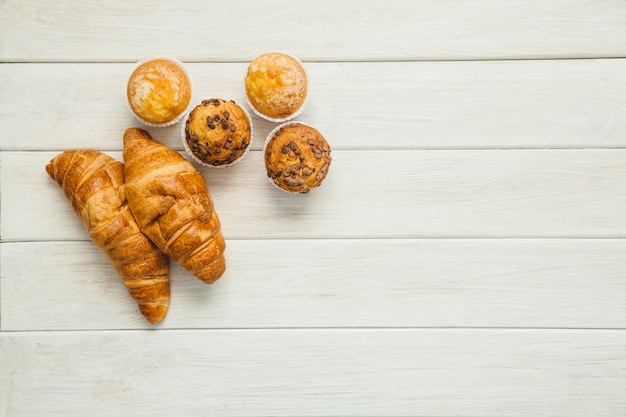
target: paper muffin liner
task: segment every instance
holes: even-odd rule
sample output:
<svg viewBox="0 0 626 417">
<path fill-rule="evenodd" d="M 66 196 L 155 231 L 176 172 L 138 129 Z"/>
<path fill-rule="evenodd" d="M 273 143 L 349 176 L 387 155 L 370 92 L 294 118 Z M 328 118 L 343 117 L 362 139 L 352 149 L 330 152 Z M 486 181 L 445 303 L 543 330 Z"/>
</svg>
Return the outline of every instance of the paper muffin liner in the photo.
<svg viewBox="0 0 626 417">
<path fill-rule="evenodd" d="M 130 105 L 127 92 L 126 95 L 126 105 L 130 112 L 136 120 L 147 126 L 160 128 L 173 125 L 177 123 L 190 111 L 193 101 L 193 97 L 194 91 L 192 78 L 182 62 L 178 59 L 166 56 L 155 56 L 157 57 L 148 58 L 138 61 L 131 72 L 131 75 L 140 66 L 148 62 L 156 60 L 166 60 L 175 63 L 181 68 L 188 78 L 190 86 L 190 99 L 187 106 L 180 114 L 170 121 L 158 124 L 159 123 L 152 123 L 145 120 L 135 113 Z"/>
<path fill-rule="evenodd" d="M 280 51 L 271 51 L 266 53 L 260 54 L 262 55 L 274 53 L 284 54 L 292 58 L 298 62 L 304 70 L 306 75 L 306 79 L 307 93 L 305 99 L 300 107 L 292 114 L 282 118 L 274 118 L 266 115 L 256 109 L 249 99 L 246 93 L 246 103 L 255 114 L 260 117 L 271 122 L 277 123 L 281 123 L 292 120 L 297 117 L 305 111 L 310 94 L 310 84 L 308 72 L 306 68 L 300 59 L 294 55 L 286 52 Z"/>
<path fill-rule="evenodd" d="M 263 168 L 265 172 L 266 176 L 271 185 L 280 190 L 287 193 L 292 194 L 304 194 L 297 191 L 288 190 L 281 187 L 276 184 L 267 174 L 267 170 L 265 164 L 266 153 L 267 147 L 270 141 L 279 130 L 287 126 L 294 124 L 298 124 L 310 127 L 317 130 L 317 128 L 310 124 L 302 121 L 291 120 L 280 124 L 270 131 L 265 140 L 263 148 Z"/>
<path fill-rule="evenodd" d="M 191 113 L 192 109 L 196 107 L 196 106 L 191 107 L 186 114 L 182 123 L 181 124 L 181 141 L 186 152 L 195 163 L 204 167 L 213 168 L 225 168 L 230 167 L 240 162 L 248 153 L 252 146 L 253 138 L 253 123 L 249 113 L 244 107 L 235 102 L 242 110 L 249 122 L 250 126 L 250 139 L 248 145 L 242 154 L 236 159 L 229 163 L 220 165 L 213 165 L 201 160 L 193 153 L 188 144 L 186 138 L 186 133 L 185 131 L 186 123 Z"/>
</svg>

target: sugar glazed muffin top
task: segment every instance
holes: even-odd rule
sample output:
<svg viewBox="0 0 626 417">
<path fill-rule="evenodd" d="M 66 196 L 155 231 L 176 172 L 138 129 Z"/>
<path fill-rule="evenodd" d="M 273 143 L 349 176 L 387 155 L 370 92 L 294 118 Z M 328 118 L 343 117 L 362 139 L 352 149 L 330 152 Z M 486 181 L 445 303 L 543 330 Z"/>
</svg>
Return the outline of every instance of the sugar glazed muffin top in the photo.
<svg viewBox="0 0 626 417">
<path fill-rule="evenodd" d="M 185 122 L 184 135 L 188 151 L 202 164 L 210 166 L 227 166 L 238 160 L 245 154 L 251 143 L 251 124 L 247 113 L 237 104 L 233 100 L 227 101 L 218 98 L 203 101 L 192 110 Z"/>
<path fill-rule="evenodd" d="M 310 126 L 297 122 L 291 122 L 279 126 L 269 135 L 265 146 L 264 157 L 267 174 L 270 180 L 278 187 L 288 192 L 307 193 L 312 189 L 320 186 L 327 174 L 332 160 L 330 147 L 325 139 L 318 130 Z"/>
<path fill-rule="evenodd" d="M 285 119 L 294 115 L 303 105 L 307 96 L 308 84 L 306 72 L 300 62 L 296 58 L 283 53 L 273 52 L 260 55 L 249 64 L 245 78 L 245 91 L 251 107 L 261 116 L 271 119 Z"/>
<path fill-rule="evenodd" d="M 150 124 L 158 125 L 176 121 L 186 109 L 191 99 L 191 83 L 187 74 L 180 64 L 171 59 L 159 58 L 140 63 L 129 78 L 127 85 L 127 96 L 129 105 L 132 111 L 140 120 Z"/>
</svg>

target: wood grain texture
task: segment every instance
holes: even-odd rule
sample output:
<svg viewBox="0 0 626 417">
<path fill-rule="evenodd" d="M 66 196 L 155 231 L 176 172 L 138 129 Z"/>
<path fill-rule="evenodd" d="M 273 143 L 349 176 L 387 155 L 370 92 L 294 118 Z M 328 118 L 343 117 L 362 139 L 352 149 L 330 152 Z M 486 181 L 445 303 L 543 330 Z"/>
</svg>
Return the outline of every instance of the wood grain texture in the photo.
<svg viewBox="0 0 626 417">
<path fill-rule="evenodd" d="M 205 2 L 0 0 L 0 416 L 215 416 L 614 417 L 626 415 L 626 59 L 626 2 L 622 0 L 565 0 L 506 2 L 497 0 L 343 1 L 292 2 L 287 0 Z M 172 303 L 167 319 L 155 328 L 144 321 L 111 265 L 91 243 L 60 190 L 43 170 L 48 161 L 65 149 L 95 147 L 121 160 L 123 130 L 136 124 L 125 104 L 125 85 L 136 60 L 158 55 L 171 55 L 185 61 L 194 81 L 194 102 L 218 96 L 244 103 L 243 74 L 250 59 L 268 50 L 284 50 L 303 58 L 311 83 L 308 106 L 301 119 L 319 128 L 333 148 L 333 163 L 322 187 L 303 197 L 275 190 L 264 176 L 261 147 L 273 124 L 254 117 L 253 149 L 242 163 L 224 171 L 204 169 L 227 240 L 225 276 L 211 287 L 203 284 L 172 264 Z M 182 151 L 178 126 L 150 130 L 155 139 Z"/>
<path fill-rule="evenodd" d="M 157 4 L 148 1 L 118 2 L 113 9 L 106 3 L 91 1 L 53 2 L 6 0 L 0 3 L 0 61 L 20 62 L 73 61 L 134 61 L 146 55 L 172 54 L 186 60 L 207 61 L 246 61 L 269 48 L 289 51 L 307 60 L 422 60 L 626 57 L 626 4 L 619 0 L 576 1 L 572 0 L 530 1 L 519 4 L 495 0 L 411 1 L 342 1 L 320 0 L 313 3 L 295 3 L 288 0 L 220 2 L 181 1 Z"/>
<path fill-rule="evenodd" d="M 330 173 L 321 187 L 306 195 L 292 195 L 274 188 L 266 177 L 260 151 L 250 152 L 242 162 L 231 168 L 218 170 L 203 169 L 227 239 L 282 238 L 348 238 L 507 237 L 602 237 L 623 238 L 626 234 L 626 178 L 623 174 L 626 163 L 626 149 L 614 150 L 380 151 L 334 151 Z M 2 190 L 2 239 L 11 241 L 46 240 L 86 240 L 86 235 L 62 193 L 45 173 L 44 166 L 57 153 L 49 152 L 4 152 L 0 154 Z M 42 216 L 37 207 L 45 207 L 47 215 Z M 118 152 L 110 154 L 121 161 L 122 155 Z"/>
<path fill-rule="evenodd" d="M 170 416 L 174 415 L 197 416 L 215 415 L 228 416 L 380 416 L 496 416 L 500 417 L 555 416 L 620 416 L 626 413 L 625 393 L 626 387 L 626 334 L 614 331 L 442 330 L 319 330 L 156 331 L 27 333 L 0 333 L 0 356 L 13 358 L 0 371 L 0 411 L 7 415 L 50 416 Z"/>
<path fill-rule="evenodd" d="M 166 319 L 158 329 L 226 328 L 350 328 L 447 327 L 626 328 L 626 240 L 603 239 L 447 240 L 228 240 L 226 253 L 227 271 L 213 286 L 205 286 L 173 262 L 171 268 L 172 302 Z M 110 264 L 90 242 L 2 243 L 0 260 L 3 267 L 1 301 L 2 331 L 118 329 L 145 329 L 153 327 L 144 321 Z M 46 294 L 44 303 L 37 294 Z"/>
<path fill-rule="evenodd" d="M 626 63 L 626 59 L 607 60 L 573 60 L 470 62 L 306 63 L 311 85 L 307 109 L 301 118 L 325 133 L 335 149 L 372 149 L 581 148 L 603 148 L 626 147 Z M 125 102 L 125 86 L 134 64 L 15 64 L 0 66 L 0 80 L 6 100 L 0 100 L 0 147 L 5 150 L 63 150 L 80 145 L 105 150 L 121 150 L 121 133 L 128 127 L 137 125 Z M 194 103 L 217 96 L 245 103 L 243 80 L 247 63 L 202 64 L 190 63 L 188 67 L 194 82 Z M 169 146 L 182 149 L 179 124 L 165 129 L 150 129 L 154 136 Z M 254 116 L 253 149 L 260 149 L 266 136 L 275 125 Z"/>
</svg>

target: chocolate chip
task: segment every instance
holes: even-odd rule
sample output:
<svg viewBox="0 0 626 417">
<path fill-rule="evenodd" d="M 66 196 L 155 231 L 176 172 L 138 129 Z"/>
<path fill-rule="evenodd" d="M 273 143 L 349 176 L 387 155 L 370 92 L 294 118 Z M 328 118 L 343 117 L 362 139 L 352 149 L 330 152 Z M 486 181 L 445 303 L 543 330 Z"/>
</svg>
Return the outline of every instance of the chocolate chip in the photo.
<svg viewBox="0 0 626 417">
<path fill-rule="evenodd" d="M 224 111 L 223 116 L 224 114 L 225 119 L 228 120 L 230 116 L 229 112 L 228 111 Z"/>
<path fill-rule="evenodd" d="M 223 130 L 227 130 L 229 126 L 227 121 L 223 120 L 221 123 L 221 126 Z"/>
<path fill-rule="evenodd" d="M 236 130 L 236 126 L 233 124 L 230 125 L 230 130 L 231 132 L 235 132 Z"/>
<path fill-rule="evenodd" d="M 207 125 L 210 129 L 214 129 L 216 128 L 215 124 L 211 123 L 208 123 Z"/>
</svg>

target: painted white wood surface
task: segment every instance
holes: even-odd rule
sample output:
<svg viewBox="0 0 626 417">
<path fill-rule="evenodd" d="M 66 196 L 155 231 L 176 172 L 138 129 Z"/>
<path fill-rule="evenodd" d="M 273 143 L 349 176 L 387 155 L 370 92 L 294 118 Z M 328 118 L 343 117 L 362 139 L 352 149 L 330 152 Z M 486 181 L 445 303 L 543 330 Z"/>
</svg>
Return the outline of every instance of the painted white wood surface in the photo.
<svg viewBox="0 0 626 417">
<path fill-rule="evenodd" d="M 220 281 L 210 286 L 201 283 L 175 263 L 171 264 L 171 307 L 160 329 L 245 328 L 404 328 L 408 327 L 615 328 L 626 329 L 626 239 L 440 239 L 436 240 L 372 239 L 276 240 L 227 240 L 228 269 Z M 144 329 L 151 327 L 137 312 L 136 306 L 107 260 L 90 242 L 22 242 L 4 244 L 2 253 L 3 275 L 1 300 L 2 328 L 7 331 L 40 330 Z"/>
<path fill-rule="evenodd" d="M 335 151 L 329 174 L 322 187 L 306 195 L 292 195 L 273 188 L 266 176 L 260 151 L 250 152 L 242 162 L 228 169 L 203 169 L 225 234 L 228 238 L 319 238 L 510 237 L 626 237 L 626 149 L 569 150 L 505 150 Z M 86 239 L 86 234 L 58 186 L 45 174 L 45 165 L 57 152 L 3 152 L 2 156 L 2 237 L 7 240 Z M 54 217 L 53 221 L 32 207 L 44 207 Z M 121 152 L 110 153 L 121 161 Z"/>
<path fill-rule="evenodd" d="M 297 330 L 275 330 L 74 332 L 6 334 L 0 340 L 0 355 L 14 358 L 0 375 L 0 384 L 11 389 L 0 391 L 5 415 L 50 416 L 116 415 L 184 416 L 301 416 L 530 416 L 623 416 L 626 412 L 625 392 L 626 360 L 624 353 L 626 335 L 623 331 L 430 329 L 360 330 L 301 329 Z"/>
<path fill-rule="evenodd" d="M 127 2 L 0 0 L 0 416 L 92 416 L 251 415 L 476 417 L 537 416 L 626 416 L 626 2 L 619 0 L 567 0 L 504 2 L 498 0 L 294 2 L 283 0 L 215 2 Z M 43 171 L 47 161 L 63 149 L 92 146 L 120 158 L 123 129 L 137 125 L 124 104 L 123 89 L 134 62 L 148 56 L 169 54 L 185 61 L 194 79 L 195 100 L 220 96 L 244 102 L 242 79 L 247 62 L 259 53 L 279 49 L 302 57 L 311 78 L 311 99 L 302 119 L 319 127 L 334 147 L 332 171 L 322 187 L 306 196 L 286 195 L 271 187 L 262 170 L 260 146 L 273 124 L 254 118 L 254 149 L 242 163 L 228 170 L 205 171 L 226 235 L 228 269 L 223 279 L 208 287 L 172 264 L 172 305 L 166 321 L 155 327 L 145 323 L 111 267 L 90 241 L 58 188 Z M 165 144 L 180 150 L 178 126 L 150 132 Z"/>
<path fill-rule="evenodd" d="M 402 60 L 625 57 L 626 53 L 626 4 L 620 0 L 564 0 L 508 2 L 497 0 L 427 0 L 347 1 L 319 0 L 313 4 L 286 0 L 201 2 L 188 0 L 164 3 L 151 1 L 115 2 L 113 7 L 106 7 L 96 1 L 42 2 L 33 0 L 4 0 L 0 6 L 0 61 L 135 61 L 142 55 L 173 54 L 185 60 L 219 62 L 249 60 L 269 47 L 290 51 L 307 60 Z"/>
<path fill-rule="evenodd" d="M 626 146 L 626 81 L 622 75 L 626 70 L 626 59 L 601 59 L 595 60 L 503 61 L 473 62 L 423 62 L 305 63 L 311 79 L 311 93 L 307 109 L 301 117 L 328 135 L 335 149 L 532 148 L 609 148 Z M 0 83 L 8 100 L 0 101 L 0 120 L 4 127 L 0 134 L 0 146 L 6 150 L 62 150 L 79 145 L 108 150 L 121 150 L 121 131 L 137 122 L 127 110 L 124 97 L 125 85 L 135 64 L 13 64 L 0 67 Z M 246 63 L 187 63 L 195 86 L 194 102 L 213 97 L 223 97 L 244 103 L 243 79 Z M 182 149 L 178 133 L 179 125 L 163 129 L 150 129 L 154 136 L 171 147 Z M 266 136 L 274 125 L 255 116 L 253 149 L 260 149 Z"/>
</svg>

